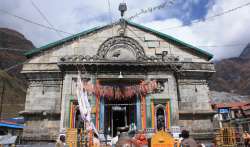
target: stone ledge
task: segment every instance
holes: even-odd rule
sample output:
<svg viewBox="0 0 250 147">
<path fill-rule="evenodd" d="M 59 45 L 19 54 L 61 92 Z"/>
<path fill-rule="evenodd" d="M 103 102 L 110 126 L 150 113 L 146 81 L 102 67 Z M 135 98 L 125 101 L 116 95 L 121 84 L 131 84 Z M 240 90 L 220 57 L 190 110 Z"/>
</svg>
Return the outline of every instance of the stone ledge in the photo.
<svg viewBox="0 0 250 147">
<path fill-rule="evenodd" d="M 23 136 L 21 139 L 22 141 L 27 142 L 55 142 L 57 138 L 57 136 L 47 136 L 35 137 L 27 136 Z"/>
<path fill-rule="evenodd" d="M 215 135 L 215 133 L 213 132 L 208 132 L 204 133 L 191 133 L 190 136 L 192 136 L 194 139 L 199 140 L 213 140 Z"/>
<path fill-rule="evenodd" d="M 62 113 L 53 111 L 39 110 L 33 110 L 31 111 L 22 111 L 18 113 L 23 116 L 32 115 L 41 116 L 54 115 L 52 116 L 56 115 L 60 115 Z"/>
<path fill-rule="evenodd" d="M 190 111 L 186 111 L 180 110 L 179 113 L 181 115 L 197 115 L 195 114 L 200 115 L 200 114 L 205 115 L 213 115 L 217 113 L 216 111 L 211 111 L 207 110 L 209 111 L 200 110 Z"/>
</svg>

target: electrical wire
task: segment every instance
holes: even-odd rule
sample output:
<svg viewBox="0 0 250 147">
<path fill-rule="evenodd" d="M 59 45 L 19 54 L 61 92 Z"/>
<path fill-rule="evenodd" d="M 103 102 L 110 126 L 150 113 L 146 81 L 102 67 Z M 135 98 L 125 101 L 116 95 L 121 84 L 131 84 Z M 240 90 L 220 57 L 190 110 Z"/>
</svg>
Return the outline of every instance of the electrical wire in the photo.
<svg viewBox="0 0 250 147">
<path fill-rule="evenodd" d="M 217 45 L 216 44 L 212 45 L 195 45 L 195 47 L 207 47 L 205 48 L 214 47 L 231 47 L 242 46 L 246 46 L 247 43 L 241 43 L 237 44 L 231 44 Z M 142 42 L 146 42 L 145 41 L 144 38 L 143 40 L 141 36 L 140 38 L 138 34 L 137 36 L 137 33 L 128 27 L 128 31 L 129 30 L 134 34 L 136 38 L 139 38 Z M 178 48 L 182 49 L 186 49 L 191 47 L 189 47 L 179 46 Z"/>
<path fill-rule="evenodd" d="M 73 35 L 73 33 L 71 33 L 61 30 L 54 28 L 53 26 L 48 20 L 45 16 L 39 9 L 31 0 L 32 4 L 34 4 L 33 6 L 36 8 L 41 15 L 47 22 L 51 26 L 47 26 L 34 21 L 28 19 L 11 13 L 5 10 L 1 9 L 0 8 L 0 12 L 11 16 L 22 20 L 35 25 L 52 30 L 58 32 L 60 32 L 66 34 Z M 250 5 L 250 2 L 247 3 L 242 5 L 220 13 L 214 15 L 206 18 L 207 19 L 201 19 L 193 21 L 192 24 L 201 22 L 207 20 L 224 15 L 228 13 L 230 13 L 237 10 Z M 177 25 L 179 26 L 170 27 L 161 29 L 159 30 L 172 29 L 179 28 L 187 26 L 188 25 Z M 156 8 L 160 6 L 162 7 L 166 5 L 166 2 L 164 2 L 164 3 L 158 6 L 150 8 L 145 9 L 148 10 L 155 10 L 152 8 Z M 109 0 L 108 0 L 109 8 L 110 10 L 110 4 Z M 133 16 L 140 16 L 137 14 L 131 16 L 134 18 Z M 168 2 L 171 4 L 173 4 L 173 1 Z M 148 11 L 151 12 L 153 11 Z M 131 18 L 130 16 L 129 18 Z M 112 18 L 111 19 L 112 21 Z M 111 23 L 112 25 L 112 22 Z"/>
<path fill-rule="evenodd" d="M 29 23 L 45 28 L 58 32 L 64 33 L 66 34 L 73 35 L 73 33 L 66 32 L 58 29 L 55 29 L 52 24 L 47 21 L 48 24 L 50 24 L 50 26 L 47 26 L 34 21 L 28 19 L 14 14 L 10 13 L 7 11 L 0 9 L 0 12 L 11 16 L 22 20 Z M 206 20 L 210 19 L 227 14 L 242 8 L 250 5 L 250 2 L 245 4 L 223 12 L 206 18 L 205 21 Z M 225 47 L 240 46 L 247 45 L 245 44 L 234 44 L 232 45 L 219 45 L 201 46 L 197 46 L 200 47 Z M 6 69 L 3 70 L 6 71 L 7 71 L 17 66 L 24 64 L 25 62 L 21 63 L 19 63 L 10 67 Z M 179 25 L 181 26 L 177 26 L 169 28 L 164 28 L 166 29 L 170 29 L 182 27 L 185 27 L 185 25 Z M 43 19 L 47 20 L 46 18 L 39 9 L 37 6 L 39 13 L 45 18 Z M 202 20 L 204 19 L 200 19 L 193 22 L 191 23 L 197 23 L 205 20 Z M 109 0 L 108 1 L 109 7 L 109 11 L 110 9 L 110 4 Z M 188 47 L 180 47 L 183 48 L 190 48 Z M 111 22 L 112 25 L 113 28 L 113 23 Z M 111 20 L 112 21 L 112 17 L 111 15 Z M 131 32 L 135 33 L 134 31 Z M 7 49 L 10 50 L 12 49 Z M 162 28 L 161 30 L 163 30 Z M 35 8 L 35 5 L 34 6 Z M 110 12 L 111 14 L 111 11 Z"/>
<path fill-rule="evenodd" d="M 70 35 L 75 35 L 75 33 L 67 32 L 63 30 L 58 29 L 53 27 L 42 24 L 26 18 L 18 15 L 14 14 L 2 9 L 0 9 L 0 13 L 2 13 L 10 16 L 21 20 L 31 24 L 36 25 L 40 27 L 44 28 L 58 32 Z M 116 24 L 120 22 L 117 20 L 116 20 L 111 23 L 106 24 L 105 26 L 110 27 L 108 26 L 112 27 Z M 105 37 L 99 37 L 99 36 L 96 38 L 107 38 Z"/>
<path fill-rule="evenodd" d="M 192 21 L 191 24 L 195 24 L 200 22 L 204 22 L 208 20 L 210 20 L 217 17 L 233 12 L 242 8 L 246 7 L 250 5 L 250 2 L 249 2 L 247 3 L 246 3 L 237 7 L 224 11 L 220 13 L 218 13 L 214 15 L 208 17 L 204 19 L 200 19 Z M 174 29 L 189 26 L 187 25 L 181 24 L 183 25 L 172 26 L 174 27 L 169 27 L 161 29 L 158 30 L 162 31 L 160 30 Z"/>
<path fill-rule="evenodd" d="M 108 9 L 110 18 L 110 24 L 114 24 L 113 23 L 113 19 L 112 16 L 111 7 L 110 0 L 107 0 L 108 5 Z M 114 33 L 113 27 L 115 26 L 112 25 L 112 37 Z"/>
<path fill-rule="evenodd" d="M 112 16 L 111 7 L 110 0 L 107 0 L 108 5 L 108 9 L 110 18 L 110 23 L 111 25 L 113 21 Z"/>
<path fill-rule="evenodd" d="M 141 9 L 139 13 L 138 11 L 135 15 L 132 15 L 126 19 L 130 20 L 134 19 L 142 15 L 143 14 L 151 13 L 155 11 L 155 10 L 159 10 L 165 8 L 165 7 L 169 7 L 169 6 L 173 5 L 176 0 L 165 0 L 164 2 L 158 5 L 153 7 L 149 7 L 144 9 Z"/>
<path fill-rule="evenodd" d="M 75 33 L 68 32 L 58 29 L 57 29 L 53 27 L 42 24 L 29 19 L 25 18 L 21 16 L 19 16 L 15 14 L 14 14 L 2 9 L 0 9 L 0 13 L 2 13 L 10 16 L 21 20 L 31 24 L 36 25 L 40 27 L 55 31 L 69 35 L 75 35 Z M 105 25 L 108 27 L 108 26 L 112 27 L 119 22 L 117 21 L 114 22 L 110 24 Z M 96 37 L 99 38 L 106 38 L 104 37 Z"/>
<path fill-rule="evenodd" d="M 34 25 L 36 25 L 47 29 L 56 31 L 66 34 L 70 35 L 74 35 L 75 34 L 71 33 L 61 30 L 48 26 L 34 21 L 32 20 L 30 20 L 26 18 L 13 14 L 5 10 L 1 9 L 0 8 L 0 12 L 6 14 L 15 18 L 17 18 L 24 21 Z"/>
<path fill-rule="evenodd" d="M 51 28 L 55 28 L 52 24 L 51 22 L 50 24 L 50 22 L 45 15 L 44 13 L 43 15 L 43 13 L 39 8 L 33 1 L 34 0 L 30 0 L 30 1 L 32 5 L 38 12 L 41 16 L 47 23 Z M 58 31 L 54 30 L 60 37 L 63 37 Z"/>
<path fill-rule="evenodd" d="M 0 8 L 0 12 L 11 16 L 22 20 L 29 23 L 42 27 L 48 29 L 58 32 L 59 32 L 70 35 L 74 35 L 75 34 L 71 33 L 61 30 L 54 28 L 55 27 L 45 25 L 28 19 L 11 13 L 5 10 L 1 9 Z M 230 13 L 237 10 L 250 5 L 250 2 L 247 3 L 242 5 L 229 10 L 225 11 L 222 12 L 206 18 L 207 19 L 201 19 L 193 21 L 192 24 L 198 23 L 203 21 L 207 20 L 224 15 L 228 13 Z M 178 28 L 185 27 L 188 25 L 180 25 L 172 27 L 170 27 L 161 29 L 159 30 L 173 29 Z M 131 16 L 133 17 L 135 16 L 136 17 L 142 14 L 139 14 L 141 13 L 134 15 Z M 174 1 L 170 1 L 170 4 L 174 3 L 172 2 Z M 162 5 L 164 6 L 164 3 L 158 6 L 158 7 Z M 146 8 L 149 10 L 151 10 L 152 9 Z M 153 11 L 154 10 L 153 8 L 155 7 L 152 7 Z M 152 11 L 148 11 L 150 12 Z M 130 16 L 129 18 L 131 18 Z M 112 22 L 111 24 L 113 24 Z"/>
</svg>

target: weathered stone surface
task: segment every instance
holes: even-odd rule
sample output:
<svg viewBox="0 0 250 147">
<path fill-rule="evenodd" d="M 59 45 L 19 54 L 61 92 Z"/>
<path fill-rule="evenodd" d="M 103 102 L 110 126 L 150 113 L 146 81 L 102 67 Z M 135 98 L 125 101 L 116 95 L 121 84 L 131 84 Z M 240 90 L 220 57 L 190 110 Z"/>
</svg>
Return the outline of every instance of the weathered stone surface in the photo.
<svg viewBox="0 0 250 147">
<path fill-rule="evenodd" d="M 37 55 L 30 58 L 28 63 L 24 65 L 22 72 L 30 81 L 26 99 L 26 103 L 24 115 L 28 118 L 27 127 L 24 132 L 24 136 L 30 137 L 33 133 L 36 138 L 41 138 L 47 135 L 47 139 L 51 139 L 60 132 L 63 133 L 69 125 L 69 103 L 71 99 L 76 100 L 76 86 L 77 70 L 85 70 L 81 77 L 88 79 L 92 82 L 96 79 L 101 80 L 118 80 L 119 73 L 122 71 L 123 79 L 132 81 L 149 80 L 156 80 L 160 83 L 161 89 L 155 93 L 148 94 L 146 98 L 147 112 L 147 118 L 150 118 L 150 102 L 154 101 L 156 105 L 161 104 L 165 105 L 170 101 L 171 109 L 171 125 L 178 125 L 190 130 L 193 133 L 200 133 L 205 131 L 212 132 L 212 124 L 210 118 L 213 113 L 209 103 L 207 79 L 214 71 L 214 65 L 202 57 L 190 51 L 149 33 L 128 25 L 124 36 L 130 38 L 129 48 L 122 50 L 125 43 L 123 39 L 112 40 L 112 37 L 119 35 L 118 31 L 120 26 L 116 25 L 112 28 L 107 28 L 94 33 L 91 33 L 72 42 L 68 42 Z M 113 60 L 121 54 L 128 55 L 135 55 L 127 60 L 122 60 L 125 58 L 120 58 Z M 90 95 L 89 98 L 92 105 L 95 105 L 95 96 Z M 148 121 L 147 127 L 151 127 L 152 121 Z M 119 42 L 123 42 L 121 46 L 116 47 Z M 51 119 L 54 114 L 58 117 Z M 60 119 L 58 116 L 58 112 L 60 112 Z M 37 117 L 33 116 L 39 113 Z"/>
</svg>

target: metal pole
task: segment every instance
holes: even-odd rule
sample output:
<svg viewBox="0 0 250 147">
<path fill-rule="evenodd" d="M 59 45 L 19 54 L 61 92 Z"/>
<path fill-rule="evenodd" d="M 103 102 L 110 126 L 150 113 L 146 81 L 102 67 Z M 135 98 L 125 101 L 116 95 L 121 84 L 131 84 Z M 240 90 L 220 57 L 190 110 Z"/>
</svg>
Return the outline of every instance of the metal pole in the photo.
<svg viewBox="0 0 250 147">
<path fill-rule="evenodd" d="M 0 119 L 2 119 L 2 111 L 3 101 L 5 89 L 5 83 L 6 82 L 2 81 L 2 87 L 1 98 L 1 102 L 0 106 L 1 104 L 0 115 Z"/>
</svg>

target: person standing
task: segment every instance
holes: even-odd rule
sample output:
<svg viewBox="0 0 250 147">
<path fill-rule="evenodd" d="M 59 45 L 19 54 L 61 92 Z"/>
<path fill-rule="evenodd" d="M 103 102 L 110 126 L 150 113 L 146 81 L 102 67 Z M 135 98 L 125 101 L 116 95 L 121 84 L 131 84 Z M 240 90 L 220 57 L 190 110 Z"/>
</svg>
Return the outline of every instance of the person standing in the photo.
<svg viewBox="0 0 250 147">
<path fill-rule="evenodd" d="M 246 131 L 245 130 L 242 137 L 243 137 L 245 147 L 246 147 L 250 146 L 249 144 L 250 142 L 250 134 Z"/>
<path fill-rule="evenodd" d="M 181 142 L 181 146 L 184 147 L 198 147 L 197 143 L 196 142 L 193 138 L 189 137 L 189 131 L 185 130 L 182 130 L 181 135 L 181 136 L 183 139 Z"/>
<path fill-rule="evenodd" d="M 60 135 L 60 136 L 55 145 L 55 147 L 64 147 L 65 145 L 65 136 L 64 135 Z"/>
<path fill-rule="evenodd" d="M 100 147 L 100 141 L 97 134 L 95 132 L 94 134 L 93 143 L 93 147 Z"/>
</svg>

